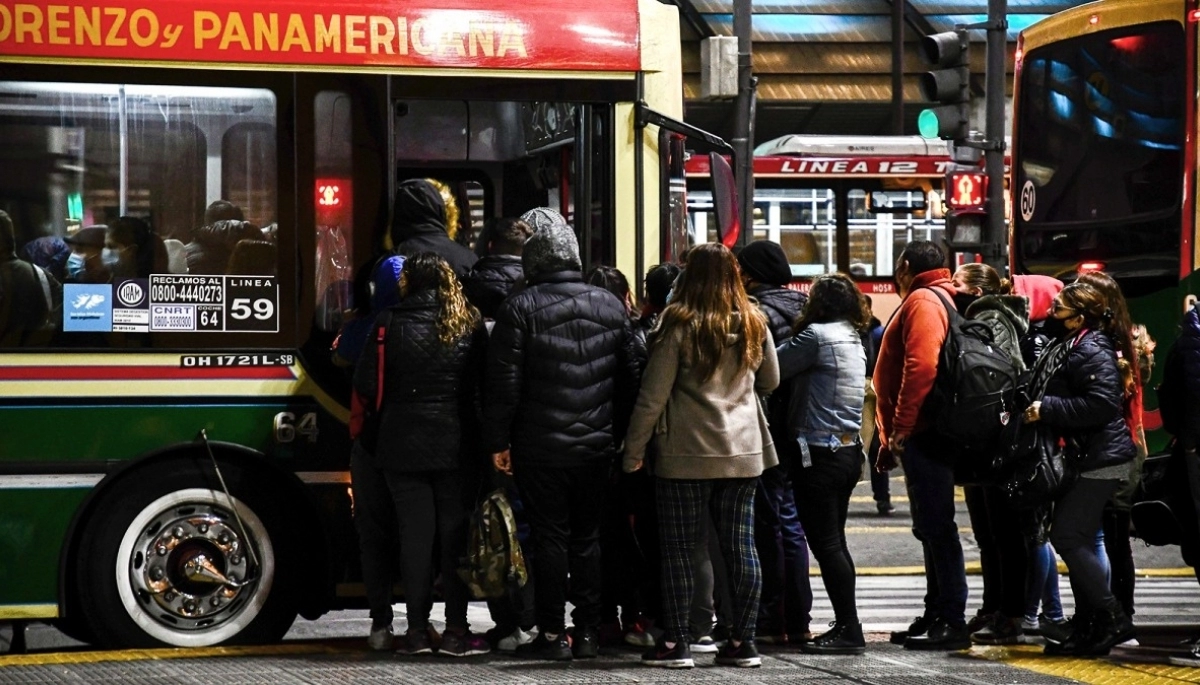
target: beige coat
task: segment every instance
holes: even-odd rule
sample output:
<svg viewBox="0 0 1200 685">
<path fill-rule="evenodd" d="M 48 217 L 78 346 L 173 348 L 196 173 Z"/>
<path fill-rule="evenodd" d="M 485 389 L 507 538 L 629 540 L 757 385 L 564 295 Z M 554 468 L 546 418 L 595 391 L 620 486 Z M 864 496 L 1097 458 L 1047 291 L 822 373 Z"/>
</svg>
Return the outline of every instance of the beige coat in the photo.
<svg viewBox="0 0 1200 685">
<path fill-rule="evenodd" d="M 644 458 L 647 444 L 653 436 L 657 450 L 654 472 L 657 477 L 672 479 L 750 478 L 760 476 L 764 468 L 779 463 L 769 435 L 760 398 L 779 386 L 779 372 L 774 343 L 768 330 L 764 344 L 762 363 L 753 371 L 739 371 L 738 343 L 742 340 L 740 330 L 727 336 L 727 345 L 714 374 L 708 379 L 700 379 L 682 344 L 682 331 L 676 330 L 659 337 L 651 351 L 625 442 L 624 470 L 628 472 L 638 469 Z"/>
</svg>

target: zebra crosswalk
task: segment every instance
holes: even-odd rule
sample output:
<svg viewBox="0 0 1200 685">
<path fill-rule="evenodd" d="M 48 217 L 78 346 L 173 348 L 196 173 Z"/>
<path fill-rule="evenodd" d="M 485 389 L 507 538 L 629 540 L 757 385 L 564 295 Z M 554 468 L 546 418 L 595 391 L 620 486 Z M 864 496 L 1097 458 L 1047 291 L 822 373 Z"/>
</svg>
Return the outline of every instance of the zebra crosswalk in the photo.
<svg viewBox="0 0 1200 685">
<path fill-rule="evenodd" d="M 921 576 L 860 576 L 857 581 L 857 601 L 859 616 L 866 631 L 887 631 L 903 629 L 924 610 L 925 578 Z M 1200 585 L 1195 578 L 1153 578 L 1138 578 L 1135 588 L 1135 625 L 1190 623 L 1200 624 Z M 813 577 L 814 606 L 812 612 L 812 624 L 814 631 L 833 620 L 833 611 L 818 577 Z M 968 577 L 968 618 L 979 608 L 982 595 L 982 576 L 972 575 Z M 1060 591 L 1065 613 L 1071 615 L 1074 604 L 1068 577 L 1061 577 Z"/>
</svg>

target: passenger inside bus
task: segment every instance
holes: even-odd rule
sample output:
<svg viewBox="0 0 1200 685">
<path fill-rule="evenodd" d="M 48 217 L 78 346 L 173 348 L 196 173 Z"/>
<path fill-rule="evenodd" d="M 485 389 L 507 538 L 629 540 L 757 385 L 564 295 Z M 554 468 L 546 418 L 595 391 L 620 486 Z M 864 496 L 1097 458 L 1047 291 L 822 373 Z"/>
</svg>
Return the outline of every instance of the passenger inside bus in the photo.
<svg viewBox="0 0 1200 685">
<path fill-rule="evenodd" d="M 107 226 L 95 225 L 82 228 L 64 238 L 64 242 L 70 246 L 71 252 L 67 260 L 65 282 L 94 284 L 110 282 L 112 275 L 102 257 Z"/>
<path fill-rule="evenodd" d="M 56 301 L 61 303 L 61 284 L 39 267 L 19 258 L 16 253 L 16 241 L 13 221 L 7 213 L 0 209 L 0 346 L 32 346 L 46 343 L 40 334 L 44 334 L 46 339 L 53 332 L 56 322 L 53 316 Z"/>
<path fill-rule="evenodd" d="M 133 278 L 147 278 L 153 273 L 168 273 L 168 256 L 165 244 L 145 220 L 131 216 L 121 216 L 109 226 L 105 236 L 104 260 L 111 270 L 114 281 Z"/>
</svg>

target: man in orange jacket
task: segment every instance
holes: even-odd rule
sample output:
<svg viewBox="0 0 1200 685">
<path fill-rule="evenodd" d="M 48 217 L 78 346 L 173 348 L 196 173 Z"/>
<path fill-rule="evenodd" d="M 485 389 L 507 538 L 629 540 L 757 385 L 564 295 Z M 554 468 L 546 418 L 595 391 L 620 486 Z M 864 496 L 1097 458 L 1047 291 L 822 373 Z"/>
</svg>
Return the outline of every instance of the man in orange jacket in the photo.
<svg viewBox="0 0 1200 685">
<path fill-rule="evenodd" d="M 914 621 L 909 630 L 893 633 L 892 641 L 914 650 L 956 650 L 971 646 L 964 619 L 967 590 L 963 552 L 955 520 L 953 452 L 942 444 L 923 408 L 936 379 L 941 348 L 947 334 L 949 322 L 941 297 L 953 307 L 954 290 L 943 251 L 931 241 L 912 241 L 903 250 L 894 273 L 902 303 L 883 333 L 873 379 L 877 399 L 876 420 L 882 446 L 875 468 L 883 470 L 894 468 L 897 458 L 902 464 L 912 512 L 914 534 L 923 545 L 927 583 L 925 615 Z"/>
</svg>

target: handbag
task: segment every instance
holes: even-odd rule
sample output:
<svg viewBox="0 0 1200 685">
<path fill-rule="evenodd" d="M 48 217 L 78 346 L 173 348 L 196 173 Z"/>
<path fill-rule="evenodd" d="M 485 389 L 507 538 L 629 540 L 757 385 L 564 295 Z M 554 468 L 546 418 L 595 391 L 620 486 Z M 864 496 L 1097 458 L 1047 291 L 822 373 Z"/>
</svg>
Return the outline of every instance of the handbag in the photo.
<svg viewBox="0 0 1200 685">
<path fill-rule="evenodd" d="M 1051 503 L 1074 483 L 1077 473 L 1067 461 L 1059 438 L 1043 420 L 1026 424 L 1018 413 L 1002 434 L 1002 445 L 993 458 L 993 469 L 1006 474 L 1000 482 L 1000 489 L 1009 504 L 1017 509 L 1029 510 Z M 1034 401 L 1042 399 L 1047 381 L 1060 369 L 1067 347 L 1060 353 L 1056 350 L 1044 353 L 1029 383 L 1028 394 L 1022 393 L 1018 406 L 1023 410 Z"/>
<path fill-rule="evenodd" d="M 1000 485 L 1001 493 L 1015 509 L 1029 510 L 1052 502 L 1075 482 L 1077 473 L 1066 461 L 1063 449 L 1057 437 L 1041 422 L 1023 425 L 1026 430 L 1019 431 L 1018 445 L 1023 453 L 1015 454 L 1014 470 Z"/>
</svg>

